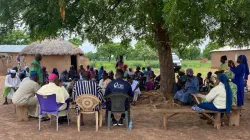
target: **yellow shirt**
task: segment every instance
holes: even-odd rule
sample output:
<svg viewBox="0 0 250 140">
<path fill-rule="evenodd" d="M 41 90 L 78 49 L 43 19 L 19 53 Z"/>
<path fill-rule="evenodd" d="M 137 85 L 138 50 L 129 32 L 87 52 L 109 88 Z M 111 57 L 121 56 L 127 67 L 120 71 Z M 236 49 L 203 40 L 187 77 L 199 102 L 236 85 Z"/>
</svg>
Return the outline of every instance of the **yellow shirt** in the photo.
<svg viewBox="0 0 250 140">
<path fill-rule="evenodd" d="M 220 71 L 224 70 L 222 71 L 227 71 L 229 69 L 227 65 L 227 63 L 225 63 L 221 65 L 220 66 L 218 70 Z"/>
<path fill-rule="evenodd" d="M 60 87 L 58 86 L 54 83 L 49 83 L 49 84 L 42 86 L 37 92 L 37 94 L 42 95 L 49 95 L 56 94 L 56 102 L 59 103 L 65 103 L 65 99 L 66 101 L 69 97 L 69 95 L 67 91 L 64 87 Z"/>
</svg>

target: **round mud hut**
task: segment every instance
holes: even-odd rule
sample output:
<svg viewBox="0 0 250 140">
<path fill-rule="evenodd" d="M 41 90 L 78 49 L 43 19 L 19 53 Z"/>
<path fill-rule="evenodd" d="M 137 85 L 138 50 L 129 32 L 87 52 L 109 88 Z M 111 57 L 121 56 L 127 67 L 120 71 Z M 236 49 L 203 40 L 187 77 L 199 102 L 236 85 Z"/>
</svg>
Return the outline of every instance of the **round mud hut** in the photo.
<svg viewBox="0 0 250 140">
<path fill-rule="evenodd" d="M 78 69 L 80 64 L 81 65 L 86 66 L 88 62 L 87 63 L 87 59 L 82 56 L 84 56 L 84 52 L 79 48 L 75 46 L 69 42 L 65 40 L 61 39 L 52 40 L 46 39 L 46 40 L 34 42 L 23 49 L 20 53 L 20 55 L 24 56 L 24 60 L 25 65 L 30 66 L 31 62 L 34 60 L 34 55 L 37 54 L 41 54 L 42 56 L 41 66 L 45 66 L 46 67 L 48 72 L 51 73 L 53 68 L 57 68 L 59 73 L 60 73 L 65 70 L 69 70 L 70 66 L 73 65 L 75 69 Z"/>
</svg>

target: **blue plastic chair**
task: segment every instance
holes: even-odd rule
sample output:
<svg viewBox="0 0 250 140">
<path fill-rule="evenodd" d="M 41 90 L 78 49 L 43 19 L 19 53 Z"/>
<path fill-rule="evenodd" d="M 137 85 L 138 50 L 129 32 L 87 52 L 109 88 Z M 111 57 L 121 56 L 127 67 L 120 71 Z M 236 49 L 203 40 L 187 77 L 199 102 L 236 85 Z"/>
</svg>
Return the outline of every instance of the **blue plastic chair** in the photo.
<svg viewBox="0 0 250 140">
<path fill-rule="evenodd" d="M 37 97 L 40 105 L 39 122 L 39 130 L 40 132 L 40 127 L 42 115 L 46 114 L 49 115 L 55 115 L 56 117 L 56 121 L 57 125 L 56 129 L 58 132 L 58 118 L 61 116 L 67 116 L 68 124 L 69 126 L 69 100 L 66 100 L 67 106 L 65 110 L 59 111 L 59 108 L 64 104 L 62 103 L 58 104 L 56 101 L 56 96 L 55 94 L 49 95 L 42 95 L 36 94 Z M 50 125 L 52 121 L 52 116 L 50 119 Z"/>
</svg>

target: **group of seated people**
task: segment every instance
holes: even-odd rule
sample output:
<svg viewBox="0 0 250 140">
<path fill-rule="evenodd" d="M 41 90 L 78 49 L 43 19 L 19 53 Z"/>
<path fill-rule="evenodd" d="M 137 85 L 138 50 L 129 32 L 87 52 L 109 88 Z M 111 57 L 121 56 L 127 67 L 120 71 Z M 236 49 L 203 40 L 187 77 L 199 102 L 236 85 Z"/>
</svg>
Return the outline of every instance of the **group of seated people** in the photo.
<svg viewBox="0 0 250 140">
<path fill-rule="evenodd" d="M 186 75 L 184 70 L 180 70 L 177 77 L 177 81 L 175 87 L 175 92 L 174 99 L 178 102 L 191 105 L 197 104 L 198 108 L 196 107 L 192 109 L 196 110 L 200 110 L 204 109 L 216 111 L 225 112 L 229 114 L 232 106 L 236 106 L 240 107 L 240 106 L 244 105 L 244 79 L 246 80 L 248 78 L 249 72 L 246 56 L 240 55 L 237 60 L 238 66 L 235 66 L 234 62 L 231 60 L 227 62 L 227 57 L 222 55 L 221 60 L 221 65 L 215 73 L 216 76 L 213 76 L 212 72 L 208 73 L 204 81 L 204 83 L 200 73 L 195 77 L 192 69 L 186 69 Z M 199 100 L 200 104 L 193 100 L 191 94 L 196 96 Z M 209 92 L 205 95 L 203 94 L 199 94 L 199 92 L 203 92 L 205 91 Z"/>
<path fill-rule="evenodd" d="M 39 104 L 37 99 L 36 94 L 43 95 L 49 95 L 56 94 L 56 102 L 62 104 L 58 111 L 63 110 L 67 107 L 66 100 L 70 99 L 74 103 L 76 98 L 81 95 L 86 94 L 91 94 L 99 98 L 100 100 L 107 109 L 110 109 L 110 102 L 105 102 L 104 97 L 114 92 L 118 92 L 128 94 L 135 103 L 140 93 L 140 87 L 139 81 L 134 79 L 140 69 L 138 66 L 137 71 L 133 76 L 128 75 L 125 79 L 124 76 L 125 72 L 122 70 L 117 70 L 116 75 L 115 74 L 116 79 L 111 80 L 109 77 L 109 74 L 104 71 L 101 78 L 98 82 L 91 78 L 91 73 L 84 70 L 80 72 L 81 78 L 74 78 L 74 82 L 73 80 L 66 89 L 63 83 L 62 76 L 58 76 L 58 72 L 54 69 L 52 73 L 47 76 L 47 81 L 44 83 L 39 83 L 39 74 L 35 71 L 29 71 L 29 77 L 25 78 L 21 81 L 17 74 L 16 70 L 10 70 L 10 75 L 7 75 L 6 78 L 4 92 L 4 97 L 6 97 L 6 100 L 4 104 L 8 104 L 7 100 L 7 96 L 10 96 L 10 92 L 12 93 L 10 98 L 15 106 L 24 105 L 28 106 L 28 115 L 34 117 L 38 117 L 39 113 Z M 123 120 L 126 114 L 122 114 L 118 122 L 112 114 L 112 120 L 114 125 L 123 125 Z M 78 115 L 80 109 L 76 104 L 76 112 Z M 63 116 L 60 122 L 66 122 L 66 118 Z M 41 119 L 45 121 L 50 119 L 46 116 Z M 71 92 L 67 89 L 70 85 L 72 89 Z M 130 105 L 130 100 L 125 103 Z M 141 76 L 140 74 L 137 78 Z"/>
</svg>

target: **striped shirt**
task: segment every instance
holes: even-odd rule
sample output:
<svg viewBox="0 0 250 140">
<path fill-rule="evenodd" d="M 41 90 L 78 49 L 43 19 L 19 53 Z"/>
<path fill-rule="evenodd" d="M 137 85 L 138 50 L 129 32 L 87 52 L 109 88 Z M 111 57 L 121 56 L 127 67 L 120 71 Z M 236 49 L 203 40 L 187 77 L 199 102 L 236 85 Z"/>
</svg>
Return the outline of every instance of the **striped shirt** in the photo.
<svg viewBox="0 0 250 140">
<path fill-rule="evenodd" d="M 78 81 L 74 84 L 72 98 L 73 96 L 73 101 L 75 101 L 75 99 L 79 96 L 86 94 L 90 94 L 95 96 L 99 98 L 101 102 L 102 100 L 103 102 L 103 96 L 102 92 L 101 87 L 99 87 L 97 83 L 94 81 L 87 81 L 83 80 L 85 81 Z"/>
<path fill-rule="evenodd" d="M 74 85 L 72 95 L 73 100 L 75 103 L 75 99 L 79 96 L 86 94 L 90 94 L 95 96 L 98 97 L 101 102 L 103 101 L 103 96 L 102 92 L 101 87 L 99 87 L 97 83 L 94 81 L 88 81 L 84 80 L 82 81 L 77 81 Z M 80 109 L 80 108 L 77 104 L 75 107 L 76 115 L 79 115 Z M 95 110 L 99 110 L 99 106 L 98 105 L 95 109 Z"/>
</svg>

